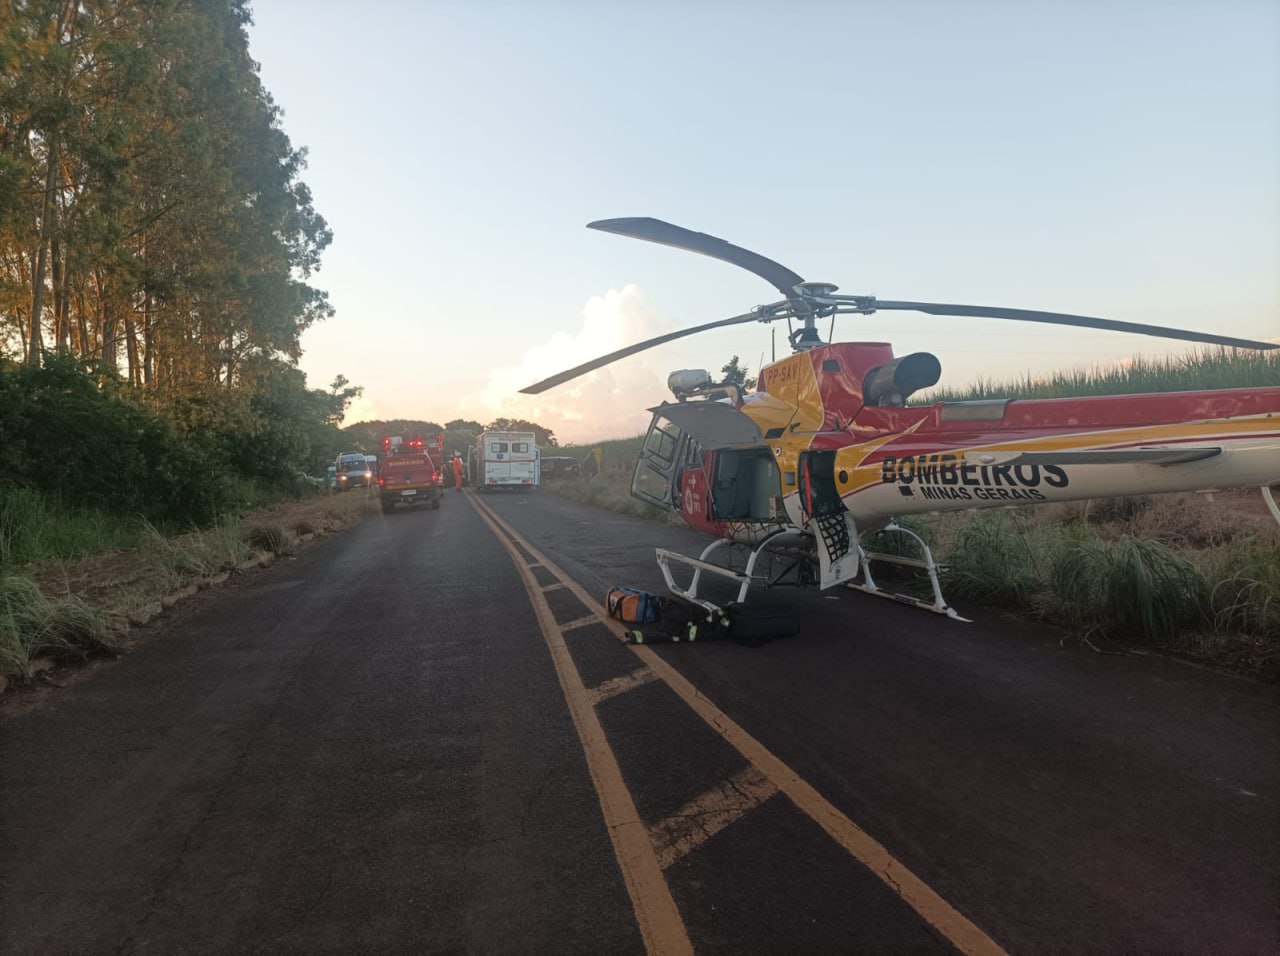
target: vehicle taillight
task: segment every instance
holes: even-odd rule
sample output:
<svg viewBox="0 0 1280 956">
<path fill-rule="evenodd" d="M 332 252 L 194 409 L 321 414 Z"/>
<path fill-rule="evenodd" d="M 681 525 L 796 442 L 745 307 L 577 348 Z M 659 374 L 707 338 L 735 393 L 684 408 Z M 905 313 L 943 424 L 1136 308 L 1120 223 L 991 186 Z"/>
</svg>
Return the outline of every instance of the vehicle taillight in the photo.
<svg viewBox="0 0 1280 956">
<path fill-rule="evenodd" d="M 385 484 L 385 477 L 379 477 L 378 482 L 380 486 L 384 486 Z"/>
</svg>

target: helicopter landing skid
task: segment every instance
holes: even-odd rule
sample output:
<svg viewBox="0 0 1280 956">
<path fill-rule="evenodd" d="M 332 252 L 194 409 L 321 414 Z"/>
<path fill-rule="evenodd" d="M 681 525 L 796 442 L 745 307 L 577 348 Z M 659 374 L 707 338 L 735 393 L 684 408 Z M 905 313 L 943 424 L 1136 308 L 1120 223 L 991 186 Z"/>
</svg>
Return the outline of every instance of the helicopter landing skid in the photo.
<svg viewBox="0 0 1280 956">
<path fill-rule="evenodd" d="M 1280 505 L 1278 505 L 1273 495 L 1272 487 L 1265 485 L 1261 487 L 1261 492 L 1265 503 L 1278 524 L 1280 524 Z M 1280 488 L 1280 485 L 1274 487 Z"/>
<path fill-rule="evenodd" d="M 861 560 L 862 583 L 846 582 L 846 587 L 893 600 L 936 613 L 943 614 L 954 620 L 971 623 L 970 619 L 963 617 L 947 604 L 942 594 L 938 576 L 939 566 L 934 559 L 930 548 L 921 537 L 909 529 L 893 523 L 882 528 L 880 533 L 891 532 L 903 533 L 916 541 L 921 550 L 923 558 L 916 558 L 879 552 L 867 552 L 858 544 Z M 902 566 L 923 569 L 928 574 L 934 598 L 933 603 L 908 595 L 886 591 L 878 587 L 871 573 L 870 564 L 872 560 Z"/>
<path fill-rule="evenodd" d="M 704 571 L 739 583 L 736 601 L 740 604 L 745 602 L 748 590 L 753 581 L 757 562 L 770 543 L 781 537 L 795 535 L 794 531 L 783 529 L 769 534 L 752 549 L 743 571 L 713 563 L 709 559 L 719 549 L 726 546 L 735 546 L 736 542 L 726 538 L 717 539 L 705 548 L 698 558 L 692 557 L 664 549 L 655 549 L 655 555 L 668 589 L 677 596 L 696 604 L 713 613 L 721 613 L 722 607 L 697 596 L 698 588 Z M 693 576 L 687 590 L 676 583 L 671 568 L 671 564 L 679 564 L 693 569 Z"/>
<path fill-rule="evenodd" d="M 921 549 L 922 559 L 865 550 L 857 543 L 862 583 L 846 582 L 846 587 L 940 614 L 961 622 L 970 623 L 970 619 L 963 617 L 947 604 L 942 594 L 938 574 L 939 567 L 929 547 L 918 534 L 892 522 L 881 531 L 902 533 L 913 539 Z M 780 539 L 797 536 L 797 531 L 785 529 L 774 532 L 763 539 L 750 552 L 743 571 L 712 562 L 710 558 L 721 548 L 737 546 L 731 539 L 718 539 L 707 546 L 697 558 L 664 549 L 655 549 L 656 558 L 668 589 L 677 596 L 700 606 L 713 613 L 723 612 L 722 607 L 698 595 L 702 574 L 709 573 L 738 583 L 737 604 L 745 603 L 751 583 L 762 580 L 755 575 L 758 560 L 763 553 Z M 876 583 L 870 569 L 870 561 L 875 561 L 922 569 L 928 574 L 934 598 L 933 602 L 882 589 Z M 672 570 L 673 563 L 693 569 L 693 577 L 686 589 L 676 583 Z M 778 583 L 765 580 L 764 587 Z"/>
</svg>

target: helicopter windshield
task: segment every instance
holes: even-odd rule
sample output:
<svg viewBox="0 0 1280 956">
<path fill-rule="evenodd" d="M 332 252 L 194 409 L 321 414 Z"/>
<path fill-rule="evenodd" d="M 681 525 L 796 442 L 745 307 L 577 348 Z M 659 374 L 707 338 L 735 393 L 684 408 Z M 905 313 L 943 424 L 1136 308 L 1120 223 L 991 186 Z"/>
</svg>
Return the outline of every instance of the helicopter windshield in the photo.
<svg viewBox="0 0 1280 956">
<path fill-rule="evenodd" d="M 641 451 L 633 477 L 632 496 L 666 508 L 672 508 L 674 504 L 672 493 L 678 454 L 684 437 L 683 430 L 662 415 L 655 415 Z"/>
<path fill-rule="evenodd" d="M 731 404 L 715 401 L 691 401 L 664 404 L 650 409 L 654 416 L 640 453 L 633 477 L 632 495 L 641 500 L 669 509 L 679 508 L 681 473 L 689 456 L 693 454 L 693 467 L 699 467 L 703 450 L 757 448 L 763 440 L 759 428 L 748 416 Z"/>
</svg>

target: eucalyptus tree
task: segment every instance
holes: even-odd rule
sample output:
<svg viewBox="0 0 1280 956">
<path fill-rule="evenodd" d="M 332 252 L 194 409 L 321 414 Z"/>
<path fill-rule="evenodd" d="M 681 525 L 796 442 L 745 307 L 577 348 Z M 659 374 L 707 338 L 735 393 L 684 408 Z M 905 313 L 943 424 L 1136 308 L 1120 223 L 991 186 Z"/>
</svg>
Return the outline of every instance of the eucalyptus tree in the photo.
<svg viewBox="0 0 1280 956">
<path fill-rule="evenodd" d="M 239 366 L 250 356 L 279 354 L 296 361 L 303 329 L 332 312 L 324 293 L 307 284 L 332 236 L 300 177 L 306 151 L 294 149 L 280 126 L 281 113 L 261 84 L 246 44 L 247 6 L 238 0 L 211 0 L 197 5 L 175 3 L 169 15 L 147 23 L 149 47 L 158 52 L 156 73 L 164 80 L 150 90 L 149 115 L 135 130 L 132 177 L 134 224 L 128 232 L 138 280 L 134 292 L 141 320 L 125 333 L 141 366 L 140 381 L 176 394 L 236 385 Z"/>
<path fill-rule="evenodd" d="M 125 371 L 129 380 L 165 401 L 236 387 L 241 365 L 254 355 L 297 360 L 304 328 L 332 313 L 325 294 L 308 283 L 331 236 L 300 177 L 306 152 L 293 147 L 281 127 L 281 113 L 261 83 L 248 49 L 246 0 L 11 0 L 0 23 L 0 222 L 0 310 L 6 329 L 20 339 L 26 361 L 37 363 L 48 327 L 56 347 Z"/>
</svg>

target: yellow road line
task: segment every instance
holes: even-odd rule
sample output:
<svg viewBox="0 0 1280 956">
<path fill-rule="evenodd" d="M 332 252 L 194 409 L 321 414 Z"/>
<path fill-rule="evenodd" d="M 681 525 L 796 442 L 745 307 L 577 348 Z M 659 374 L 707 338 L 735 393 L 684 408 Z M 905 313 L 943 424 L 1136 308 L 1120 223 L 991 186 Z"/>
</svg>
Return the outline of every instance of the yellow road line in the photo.
<svg viewBox="0 0 1280 956">
<path fill-rule="evenodd" d="M 716 731 L 801 810 L 827 832 L 832 839 L 866 867 L 962 952 L 976 956 L 1008 956 L 1003 949 L 872 838 L 693 686 L 683 676 L 646 645 L 626 645 Z M 490 519 L 553 574 L 587 607 L 596 608 L 599 603 L 562 570 L 544 556 L 497 515 L 489 511 Z M 621 640 L 626 628 L 606 615 L 601 607 L 597 612 L 599 620 Z M 483 512 L 489 509 L 477 501 Z"/>
<path fill-rule="evenodd" d="M 547 593 L 564 589 L 565 585 L 561 582 L 557 582 L 550 585 L 540 586 L 541 592 L 545 594 Z"/>
<path fill-rule="evenodd" d="M 693 954 L 693 948 L 676 905 L 672 899 L 647 830 L 639 816 L 593 706 L 549 606 L 535 578 L 494 513 L 468 492 L 471 502 L 510 555 L 520 573 L 551 656 L 591 773 L 608 831 L 648 954 Z"/>
<path fill-rule="evenodd" d="M 658 679 L 657 674 L 648 668 L 640 668 L 629 674 L 603 682 L 588 692 L 592 704 L 597 705 L 602 702 Z"/>
<path fill-rule="evenodd" d="M 678 672 L 647 647 L 636 646 L 632 649 L 660 674 L 662 679 L 750 762 L 849 853 L 866 866 L 923 918 L 937 929 L 963 953 L 1003 956 L 1004 950 L 994 941 L 889 853 L 884 847 L 826 800 L 821 794 L 706 698 Z"/>
<path fill-rule="evenodd" d="M 657 851 L 659 863 L 664 870 L 778 792 L 778 788 L 754 767 L 750 767 L 699 796 L 650 829 L 650 836 Z"/>
<path fill-rule="evenodd" d="M 573 620 L 559 626 L 562 633 L 588 626 L 598 623 L 599 618 L 594 614 Z"/>
</svg>

